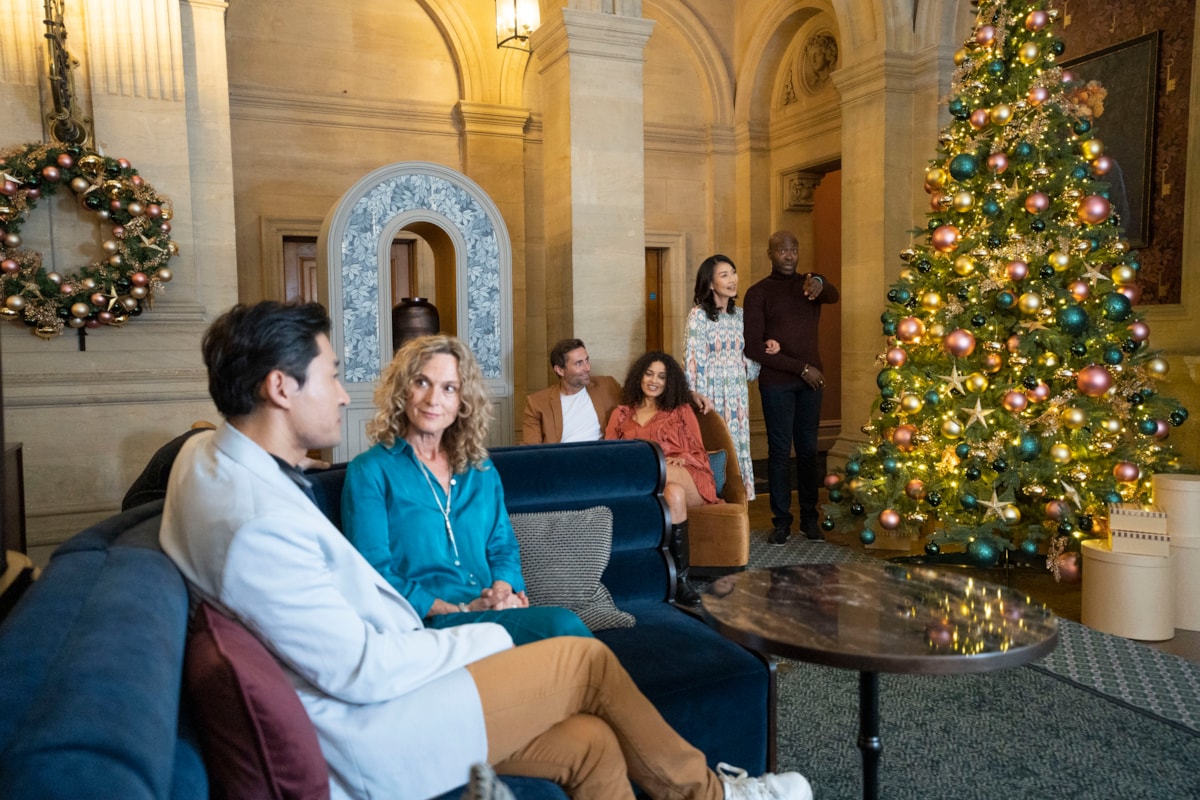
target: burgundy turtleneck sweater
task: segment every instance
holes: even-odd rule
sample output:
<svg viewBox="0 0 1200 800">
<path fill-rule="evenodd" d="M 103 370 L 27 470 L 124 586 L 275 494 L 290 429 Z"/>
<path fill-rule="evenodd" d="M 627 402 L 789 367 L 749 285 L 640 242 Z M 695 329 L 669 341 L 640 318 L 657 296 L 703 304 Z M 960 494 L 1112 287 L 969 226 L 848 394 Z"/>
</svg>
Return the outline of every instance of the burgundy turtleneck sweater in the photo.
<svg viewBox="0 0 1200 800">
<path fill-rule="evenodd" d="M 818 348 L 818 329 L 821 305 L 837 302 L 840 296 L 838 289 L 826 280 L 819 296 L 812 300 L 804 296 L 803 290 L 806 277 L 815 273 L 800 273 L 784 275 L 774 271 L 756 283 L 746 293 L 744 303 L 745 354 L 761 364 L 760 386 L 776 386 L 797 382 L 807 364 L 822 370 Z M 781 346 L 780 353 L 769 355 L 764 351 L 766 339 L 775 339 Z"/>
</svg>

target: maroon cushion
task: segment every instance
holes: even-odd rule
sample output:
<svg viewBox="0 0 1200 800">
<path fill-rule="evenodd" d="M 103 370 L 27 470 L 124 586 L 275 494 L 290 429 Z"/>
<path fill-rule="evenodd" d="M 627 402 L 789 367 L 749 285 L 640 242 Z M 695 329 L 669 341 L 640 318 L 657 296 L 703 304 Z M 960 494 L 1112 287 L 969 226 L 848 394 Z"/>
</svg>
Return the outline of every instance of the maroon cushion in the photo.
<svg viewBox="0 0 1200 800">
<path fill-rule="evenodd" d="M 203 602 L 196 610 L 188 634 L 184 682 L 196 716 L 213 798 L 269 798 L 273 800 L 330 798 L 329 773 L 313 725 L 281 666 L 252 633 Z"/>
</svg>

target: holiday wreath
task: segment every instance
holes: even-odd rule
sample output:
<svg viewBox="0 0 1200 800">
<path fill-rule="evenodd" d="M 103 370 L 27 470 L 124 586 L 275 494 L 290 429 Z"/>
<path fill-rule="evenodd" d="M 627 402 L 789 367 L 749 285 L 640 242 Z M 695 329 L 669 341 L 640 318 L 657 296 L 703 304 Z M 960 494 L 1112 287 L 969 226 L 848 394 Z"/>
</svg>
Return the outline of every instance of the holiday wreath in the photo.
<svg viewBox="0 0 1200 800">
<path fill-rule="evenodd" d="M 78 145 L 25 144 L 0 151 L 0 316 L 22 320 L 35 334 L 47 339 L 61 334 L 65 325 L 75 328 L 121 325 L 131 316 L 138 316 L 173 276 L 166 262 L 179 251 L 170 237 L 171 205 L 124 159 L 115 159 Z M 26 214 L 42 197 L 54 194 L 60 186 L 66 186 L 84 207 L 96 213 L 111 228 L 101 236 L 103 256 L 71 275 L 44 271 L 41 253 L 21 247 L 20 229 Z"/>
</svg>

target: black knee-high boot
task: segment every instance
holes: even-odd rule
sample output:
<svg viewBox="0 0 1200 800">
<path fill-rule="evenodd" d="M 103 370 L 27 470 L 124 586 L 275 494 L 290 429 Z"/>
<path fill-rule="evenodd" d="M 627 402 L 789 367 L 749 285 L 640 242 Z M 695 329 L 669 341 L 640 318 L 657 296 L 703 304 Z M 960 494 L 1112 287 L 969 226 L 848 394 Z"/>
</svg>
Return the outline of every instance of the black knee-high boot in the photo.
<svg viewBox="0 0 1200 800">
<path fill-rule="evenodd" d="M 694 607 L 700 605 L 701 601 L 700 596 L 689 584 L 688 577 L 690 566 L 690 551 L 688 533 L 688 521 L 671 525 L 669 544 L 669 551 L 675 563 L 677 575 L 675 599 L 678 604 Z"/>
</svg>

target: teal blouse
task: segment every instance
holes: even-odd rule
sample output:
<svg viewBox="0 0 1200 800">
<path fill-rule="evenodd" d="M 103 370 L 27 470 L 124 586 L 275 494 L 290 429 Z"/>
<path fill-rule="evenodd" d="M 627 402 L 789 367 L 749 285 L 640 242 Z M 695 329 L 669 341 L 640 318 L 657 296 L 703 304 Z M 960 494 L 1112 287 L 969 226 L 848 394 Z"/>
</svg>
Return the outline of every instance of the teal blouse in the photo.
<svg viewBox="0 0 1200 800">
<path fill-rule="evenodd" d="M 343 530 L 348 539 L 396 590 L 403 594 L 422 617 L 426 617 L 436 598 L 453 603 L 468 603 L 498 580 L 509 582 L 515 592 L 524 590 L 518 545 L 505 507 L 502 484 L 491 461 L 452 477 L 449 498 L 406 441 L 399 438 L 391 448 L 379 443 L 354 458 L 348 467 L 342 495 Z M 449 507 L 449 527 L 441 509 Z"/>
</svg>

